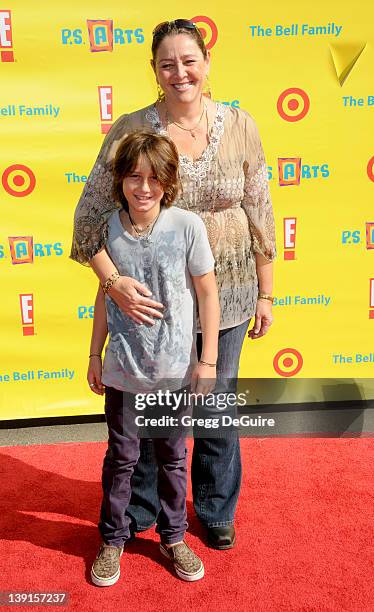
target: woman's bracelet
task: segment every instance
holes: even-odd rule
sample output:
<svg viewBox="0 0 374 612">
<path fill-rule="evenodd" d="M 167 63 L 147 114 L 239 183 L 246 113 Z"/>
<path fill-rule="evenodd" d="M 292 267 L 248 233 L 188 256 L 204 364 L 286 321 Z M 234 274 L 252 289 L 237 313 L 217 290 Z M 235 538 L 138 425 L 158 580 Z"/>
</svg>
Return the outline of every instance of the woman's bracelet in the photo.
<svg viewBox="0 0 374 612">
<path fill-rule="evenodd" d="M 264 299 L 270 301 L 272 304 L 274 300 L 275 299 L 271 295 L 263 293 L 259 293 L 258 295 L 258 299 Z"/>
<path fill-rule="evenodd" d="M 114 284 L 119 278 L 120 276 L 118 272 L 116 271 L 108 278 L 102 287 L 104 294 L 108 293 L 108 292 Z"/>
<path fill-rule="evenodd" d="M 200 363 L 207 366 L 212 367 L 216 367 L 216 363 L 209 363 L 200 359 L 199 362 Z"/>
<path fill-rule="evenodd" d="M 90 353 L 89 358 L 93 357 L 97 357 L 96 356 L 101 358 L 101 354 L 91 354 Z"/>
</svg>

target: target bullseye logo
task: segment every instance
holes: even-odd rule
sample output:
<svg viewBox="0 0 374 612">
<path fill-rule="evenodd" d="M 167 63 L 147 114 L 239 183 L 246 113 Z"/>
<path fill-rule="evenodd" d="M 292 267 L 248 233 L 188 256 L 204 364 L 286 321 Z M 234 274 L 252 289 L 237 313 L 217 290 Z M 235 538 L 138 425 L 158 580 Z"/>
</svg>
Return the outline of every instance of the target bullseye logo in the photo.
<svg viewBox="0 0 374 612">
<path fill-rule="evenodd" d="M 374 182 L 374 156 L 368 161 L 367 168 L 367 174 L 370 180 Z"/>
<path fill-rule="evenodd" d="M 215 44 L 217 40 L 218 34 L 218 30 L 216 25 L 212 19 L 206 16 L 197 16 L 190 19 L 197 27 L 200 31 L 202 37 L 204 41 L 205 45 L 208 50 L 212 48 Z"/>
<path fill-rule="evenodd" d="M 32 193 L 36 184 L 36 179 L 34 174 L 30 168 L 21 164 L 14 164 L 5 169 L 2 176 L 2 184 L 6 192 L 15 197 L 24 197 Z"/>
<path fill-rule="evenodd" d="M 278 351 L 274 357 L 273 362 L 273 366 L 275 370 L 280 376 L 285 377 L 290 377 L 296 375 L 301 369 L 303 365 L 303 359 L 301 353 L 295 349 L 291 348 L 286 348 Z"/>
<path fill-rule="evenodd" d="M 277 102 L 277 109 L 279 114 L 285 121 L 292 122 L 298 121 L 304 118 L 308 112 L 310 107 L 310 101 L 306 92 L 299 88 L 288 88 L 281 93 Z"/>
</svg>

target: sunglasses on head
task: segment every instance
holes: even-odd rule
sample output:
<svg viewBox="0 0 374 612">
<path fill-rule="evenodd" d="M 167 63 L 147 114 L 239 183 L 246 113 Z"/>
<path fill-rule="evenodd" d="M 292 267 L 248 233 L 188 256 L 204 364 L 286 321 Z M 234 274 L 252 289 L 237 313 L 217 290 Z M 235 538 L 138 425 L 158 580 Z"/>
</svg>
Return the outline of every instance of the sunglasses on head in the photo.
<svg viewBox="0 0 374 612">
<path fill-rule="evenodd" d="M 178 29 L 182 29 L 182 28 L 199 31 L 195 24 L 191 21 L 184 19 L 177 19 L 175 20 L 162 22 L 155 27 L 152 33 L 153 37 L 166 33 L 174 27 Z"/>
</svg>

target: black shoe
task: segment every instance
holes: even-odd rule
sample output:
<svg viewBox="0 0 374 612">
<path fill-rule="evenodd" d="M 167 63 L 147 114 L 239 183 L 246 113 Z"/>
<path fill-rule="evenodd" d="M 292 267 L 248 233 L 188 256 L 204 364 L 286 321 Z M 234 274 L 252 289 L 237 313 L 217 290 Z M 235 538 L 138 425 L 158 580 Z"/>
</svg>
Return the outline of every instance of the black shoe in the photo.
<svg viewBox="0 0 374 612">
<path fill-rule="evenodd" d="M 208 544 L 212 547 L 219 550 L 224 550 L 228 549 L 233 548 L 236 538 L 235 529 L 233 525 L 226 526 L 216 527 L 211 527 L 207 529 L 208 537 Z"/>
</svg>

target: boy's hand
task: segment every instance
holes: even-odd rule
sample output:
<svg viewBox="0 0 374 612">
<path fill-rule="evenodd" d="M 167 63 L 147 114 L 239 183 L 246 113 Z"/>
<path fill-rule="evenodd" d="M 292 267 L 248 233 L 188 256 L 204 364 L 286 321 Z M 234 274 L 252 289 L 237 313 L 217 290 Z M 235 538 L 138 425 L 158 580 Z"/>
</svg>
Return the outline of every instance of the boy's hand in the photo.
<svg viewBox="0 0 374 612">
<path fill-rule="evenodd" d="M 97 394 L 102 395 L 104 394 L 105 388 L 101 381 L 102 371 L 102 366 L 101 357 L 95 355 L 90 358 L 88 367 L 87 378 L 91 391 Z"/>
<path fill-rule="evenodd" d="M 207 366 L 199 362 L 195 367 L 192 373 L 191 380 L 191 391 L 198 394 L 199 393 L 205 396 L 210 393 L 214 389 L 216 382 L 216 367 Z"/>
</svg>

